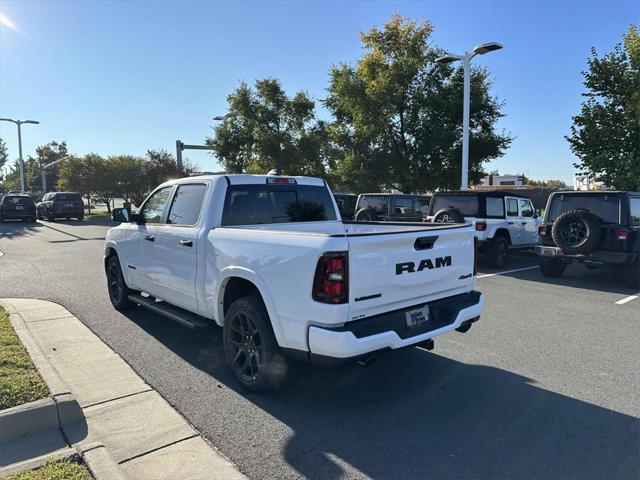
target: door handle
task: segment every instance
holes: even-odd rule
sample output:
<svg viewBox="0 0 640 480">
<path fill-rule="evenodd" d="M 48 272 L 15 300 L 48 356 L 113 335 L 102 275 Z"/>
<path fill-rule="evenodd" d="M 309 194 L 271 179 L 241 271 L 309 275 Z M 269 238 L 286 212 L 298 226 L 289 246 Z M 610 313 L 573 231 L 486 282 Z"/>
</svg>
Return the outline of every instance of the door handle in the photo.
<svg viewBox="0 0 640 480">
<path fill-rule="evenodd" d="M 153 242 L 155 241 L 155 237 L 152 235 L 145 235 L 143 236 L 144 240 L 145 240 Z"/>
<path fill-rule="evenodd" d="M 513 221 L 509 221 L 508 223 L 509 225 L 513 225 L 515 223 Z"/>
<path fill-rule="evenodd" d="M 528 222 L 523 222 L 525 221 L 521 222 L 522 225 L 526 225 L 527 223 Z"/>
<path fill-rule="evenodd" d="M 179 241 L 180 245 L 188 247 L 192 247 L 193 243 L 192 240 L 181 240 Z"/>
</svg>

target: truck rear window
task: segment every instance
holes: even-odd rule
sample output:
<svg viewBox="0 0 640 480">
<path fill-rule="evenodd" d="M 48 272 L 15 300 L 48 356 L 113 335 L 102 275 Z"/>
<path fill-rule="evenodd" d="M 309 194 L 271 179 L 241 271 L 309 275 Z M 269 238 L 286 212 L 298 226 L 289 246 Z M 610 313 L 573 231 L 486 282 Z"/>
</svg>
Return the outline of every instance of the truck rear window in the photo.
<svg viewBox="0 0 640 480">
<path fill-rule="evenodd" d="M 222 218 L 222 226 L 230 226 L 302 222 L 336 220 L 335 208 L 328 189 L 324 187 L 304 185 L 257 185 L 240 185 L 230 186 L 227 191 Z"/>
<path fill-rule="evenodd" d="M 440 210 L 446 208 L 456 208 L 465 216 L 478 216 L 478 197 L 471 195 L 437 195 L 433 197 L 430 210 L 432 215 L 434 215 Z"/>
<path fill-rule="evenodd" d="M 554 196 L 546 214 L 546 222 L 552 222 L 563 213 L 569 210 L 576 209 L 585 209 L 601 218 L 604 223 L 619 223 L 620 209 L 620 199 L 617 195 L 593 194 L 563 194 Z"/>
</svg>

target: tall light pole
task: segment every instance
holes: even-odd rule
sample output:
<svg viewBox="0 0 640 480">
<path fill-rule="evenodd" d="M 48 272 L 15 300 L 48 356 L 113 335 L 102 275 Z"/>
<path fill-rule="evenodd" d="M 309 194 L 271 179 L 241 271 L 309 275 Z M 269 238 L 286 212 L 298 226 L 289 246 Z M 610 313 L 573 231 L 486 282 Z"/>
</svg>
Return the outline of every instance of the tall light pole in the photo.
<svg viewBox="0 0 640 480">
<path fill-rule="evenodd" d="M 463 91 L 463 134 L 461 190 L 468 190 L 469 152 L 469 134 L 470 112 L 470 68 L 471 60 L 477 55 L 483 55 L 492 51 L 498 50 L 503 48 L 502 43 L 494 42 L 477 45 L 471 52 L 466 52 L 462 55 L 450 54 L 445 55 L 436 59 L 436 63 L 441 64 L 446 64 L 458 61 L 463 61 L 464 82 Z"/>
<path fill-rule="evenodd" d="M 40 167 L 42 186 L 42 195 L 44 196 L 47 191 L 46 174 L 46 170 L 56 164 L 73 157 L 73 155 L 67 155 L 55 161 Z"/>
<path fill-rule="evenodd" d="M 11 119 L 7 118 L 0 118 L 0 121 L 6 121 L 14 123 L 17 125 L 18 133 L 19 162 L 20 174 L 20 188 L 21 192 L 25 192 L 24 169 L 24 163 L 22 155 L 21 130 L 21 124 L 39 124 L 39 121 L 31 120 L 23 120 L 25 121 Z"/>
</svg>

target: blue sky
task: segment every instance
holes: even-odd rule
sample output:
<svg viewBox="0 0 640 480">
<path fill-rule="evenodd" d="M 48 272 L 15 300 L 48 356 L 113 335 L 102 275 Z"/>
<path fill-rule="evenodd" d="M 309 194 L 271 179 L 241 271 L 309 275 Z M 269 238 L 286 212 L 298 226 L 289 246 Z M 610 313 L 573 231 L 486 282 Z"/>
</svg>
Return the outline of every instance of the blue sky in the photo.
<svg viewBox="0 0 640 480">
<path fill-rule="evenodd" d="M 640 24 L 640 4 L 637 0 L 609 1 L 416 1 L 412 2 L 360 1 L 255 1 L 251 2 L 163 1 L 68 1 L 0 0 L 0 10 L 15 27 L 0 26 L 0 117 L 40 119 L 41 125 L 23 127 L 24 155 L 33 154 L 36 146 L 52 140 L 66 140 L 72 153 L 142 154 L 149 148 L 175 149 L 175 139 L 198 144 L 211 133 L 212 116 L 226 113 L 226 95 L 242 80 L 250 81 L 268 76 L 279 77 L 289 93 L 304 89 L 316 100 L 324 97 L 331 64 L 355 61 L 361 54 L 359 32 L 384 23 L 393 12 L 417 19 L 429 19 L 434 25 L 433 43 L 457 54 L 481 42 L 500 41 L 505 49 L 473 60 L 492 69 L 493 93 L 506 103 L 499 127 L 517 138 L 505 156 L 488 166 L 503 173 L 525 173 L 536 179 L 560 178 L 568 182 L 572 178 L 574 158 L 563 136 L 569 132 L 571 116 L 578 112 L 583 91 L 581 74 L 593 45 L 600 53 L 611 50 L 631 23 Z M 0 136 L 7 141 L 11 158 L 17 158 L 16 126 L 0 121 Z M 219 169 L 207 152 L 188 152 L 188 157 L 204 170 Z"/>
</svg>

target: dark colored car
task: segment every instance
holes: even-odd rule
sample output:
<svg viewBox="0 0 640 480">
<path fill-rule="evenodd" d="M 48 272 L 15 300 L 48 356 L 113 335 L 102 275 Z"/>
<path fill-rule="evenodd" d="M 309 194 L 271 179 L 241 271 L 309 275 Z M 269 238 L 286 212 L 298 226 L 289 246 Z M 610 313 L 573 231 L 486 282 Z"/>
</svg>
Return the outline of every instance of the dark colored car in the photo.
<svg viewBox="0 0 640 480">
<path fill-rule="evenodd" d="M 392 193 L 369 193 L 359 195 L 355 209 L 356 213 L 354 219 L 357 221 L 380 221 L 403 222 L 422 222 L 428 213 L 429 205 L 431 197 L 424 195 L 398 194 Z"/>
<path fill-rule="evenodd" d="M 0 221 L 11 219 L 19 219 L 23 221 L 27 221 L 36 222 L 36 206 L 34 201 L 29 195 L 20 193 L 11 193 L 0 196 Z"/>
<path fill-rule="evenodd" d="M 56 218 L 65 218 L 68 220 L 75 217 L 79 220 L 84 220 L 84 203 L 80 194 L 76 192 L 49 192 L 43 197 L 42 201 L 37 204 L 37 215 L 38 219 L 46 219 L 53 222 Z"/>
<path fill-rule="evenodd" d="M 560 277 L 570 263 L 581 263 L 590 268 L 608 267 L 620 269 L 623 277 L 632 288 L 640 288 L 640 192 L 609 191 L 597 192 L 566 191 L 553 193 L 549 198 L 543 222 L 539 229 L 540 242 L 536 249 L 540 260 L 540 267 L 543 274 L 550 277 Z"/>
<path fill-rule="evenodd" d="M 334 197 L 336 201 L 339 211 L 343 220 L 351 220 L 355 217 L 356 209 L 355 211 L 358 195 L 345 193 L 345 194 L 338 193 L 334 193 Z"/>
</svg>

